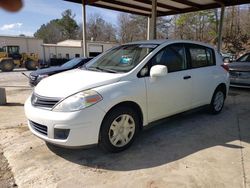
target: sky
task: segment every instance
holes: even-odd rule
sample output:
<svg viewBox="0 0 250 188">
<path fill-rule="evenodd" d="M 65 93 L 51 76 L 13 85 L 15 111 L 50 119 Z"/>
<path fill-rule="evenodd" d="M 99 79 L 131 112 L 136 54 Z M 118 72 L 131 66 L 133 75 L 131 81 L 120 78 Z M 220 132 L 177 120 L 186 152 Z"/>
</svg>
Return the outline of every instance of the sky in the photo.
<svg viewBox="0 0 250 188">
<path fill-rule="evenodd" d="M 78 23 L 82 23 L 82 7 L 80 4 L 72 3 L 61 0 L 23 0 L 24 6 L 19 12 L 15 13 L 11 13 L 4 10 L 0 8 L 0 35 L 12 35 L 16 36 L 22 34 L 28 36 L 32 36 L 39 29 L 41 25 L 47 23 L 53 19 L 61 18 L 61 13 L 65 10 L 70 8 L 75 15 L 75 19 Z M 105 20 L 115 25 L 117 24 L 117 17 L 119 12 L 100 8 L 87 6 L 86 8 L 87 18 L 92 14 L 97 14 L 101 16 Z"/>
</svg>

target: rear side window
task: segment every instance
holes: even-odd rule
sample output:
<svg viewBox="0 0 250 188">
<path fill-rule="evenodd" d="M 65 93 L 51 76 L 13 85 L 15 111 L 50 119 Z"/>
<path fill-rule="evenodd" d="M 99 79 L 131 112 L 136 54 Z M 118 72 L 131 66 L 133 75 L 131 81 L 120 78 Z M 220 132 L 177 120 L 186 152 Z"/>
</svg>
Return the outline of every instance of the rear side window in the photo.
<svg viewBox="0 0 250 188">
<path fill-rule="evenodd" d="M 186 69 L 187 68 L 185 54 L 185 50 L 183 45 L 181 44 L 173 44 L 166 47 L 155 55 L 151 60 L 151 66 L 158 65 L 166 65 L 168 68 L 168 72 L 174 72 Z"/>
<path fill-rule="evenodd" d="M 190 55 L 191 67 L 194 68 L 204 67 L 208 66 L 215 65 L 215 60 L 214 53 L 212 49 L 197 45 L 189 45 L 188 50 Z"/>
<path fill-rule="evenodd" d="M 215 65 L 215 59 L 214 54 L 212 49 L 208 48 L 206 48 L 206 53 L 207 57 L 208 65 Z"/>
</svg>

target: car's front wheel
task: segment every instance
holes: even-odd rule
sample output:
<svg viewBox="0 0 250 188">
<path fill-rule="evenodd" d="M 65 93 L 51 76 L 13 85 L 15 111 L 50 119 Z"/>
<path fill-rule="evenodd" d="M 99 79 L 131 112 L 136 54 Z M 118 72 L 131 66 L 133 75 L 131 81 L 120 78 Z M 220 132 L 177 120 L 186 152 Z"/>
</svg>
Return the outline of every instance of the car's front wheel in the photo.
<svg viewBox="0 0 250 188">
<path fill-rule="evenodd" d="M 103 121 L 102 126 L 100 132 L 100 139 L 99 143 L 102 148 L 110 152 L 119 152 L 126 149 L 127 148 L 131 145 L 135 138 L 138 132 L 139 128 L 139 118 L 137 113 L 132 109 L 128 107 L 122 107 L 122 106 L 112 110 L 112 111 L 107 114 Z"/>
<path fill-rule="evenodd" d="M 210 110 L 212 114 L 216 114 L 220 113 L 224 105 L 225 97 L 225 93 L 224 95 L 223 89 L 219 88 L 217 88 L 214 93 L 212 99 L 212 100 L 210 104 Z"/>
</svg>

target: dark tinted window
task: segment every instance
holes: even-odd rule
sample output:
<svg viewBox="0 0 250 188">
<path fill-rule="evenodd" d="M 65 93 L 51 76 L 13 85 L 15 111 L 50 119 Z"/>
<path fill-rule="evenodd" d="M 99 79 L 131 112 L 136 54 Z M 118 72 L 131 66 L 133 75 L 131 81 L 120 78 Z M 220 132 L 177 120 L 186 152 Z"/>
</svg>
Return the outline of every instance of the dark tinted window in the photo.
<svg viewBox="0 0 250 188">
<path fill-rule="evenodd" d="M 215 63 L 213 50 L 209 48 L 204 47 L 197 45 L 189 45 L 189 48 L 188 48 L 190 55 L 191 64 L 192 68 L 204 67 L 214 65 Z"/>
<path fill-rule="evenodd" d="M 215 59 L 214 61 L 215 58 L 214 57 L 213 50 L 208 48 L 206 48 L 206 53 L 207 57 L 208 65 L 215 65 Z"/>
<path fill-rule="evenodd" d="M 159 52 L 152 58 L 151 62 L 151 66 L 158 65 L 166 65 L 168 68 L 168 72 L 173 72 L 183 70 L 187 68 L 186 64 L 185 51 L 185 50 L 182 44 L 174 44 L 168 46 Z"/>
</svg>

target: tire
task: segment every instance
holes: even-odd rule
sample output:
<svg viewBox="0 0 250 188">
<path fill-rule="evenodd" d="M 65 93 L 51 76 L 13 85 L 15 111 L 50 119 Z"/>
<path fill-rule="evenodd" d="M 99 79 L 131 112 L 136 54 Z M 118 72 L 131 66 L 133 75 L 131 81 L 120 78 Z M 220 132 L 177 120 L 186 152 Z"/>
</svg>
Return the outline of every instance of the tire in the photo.
<svg viewBox="0 0 250 188">
<path fill-rule="evenodd" d="M 221 88 L 217 88 L 214 93 L 210 104 L 210 111 L 212 114 L 216 114 L 220 113 L 223 108 L 225 99 L 225 94 L 223 89 Z"/>
<path fill-rule="evenodd" d="M 14 63 L 15 62 L 11 59 L 6 59 L 8 60 L 2 60 L 1 63 L 1 70 L 4 72 L 8 72 L 13 70 L 15 66 Z"/>
<path fill-rule="evenodd" d="M 101 126 L 99 143 L 100 147 L 106 151 L 115 153 L 118 152 L 122 151 L 128 148 L 133 142 L 139 130 L 139 118 L 137 113 L 132 109 L 128 107 L 126 107 L 120 106 L 109 112 L 108 113 L 105 117 Z"/>
<path fill-rule="evenodd" d="M 37 68 L 37 63 L 35 61 L 29 60 L 31 61 L 26 61 L 25 64 L 25 68 L 28 70 L 36 70 Z"/>
</svg>

